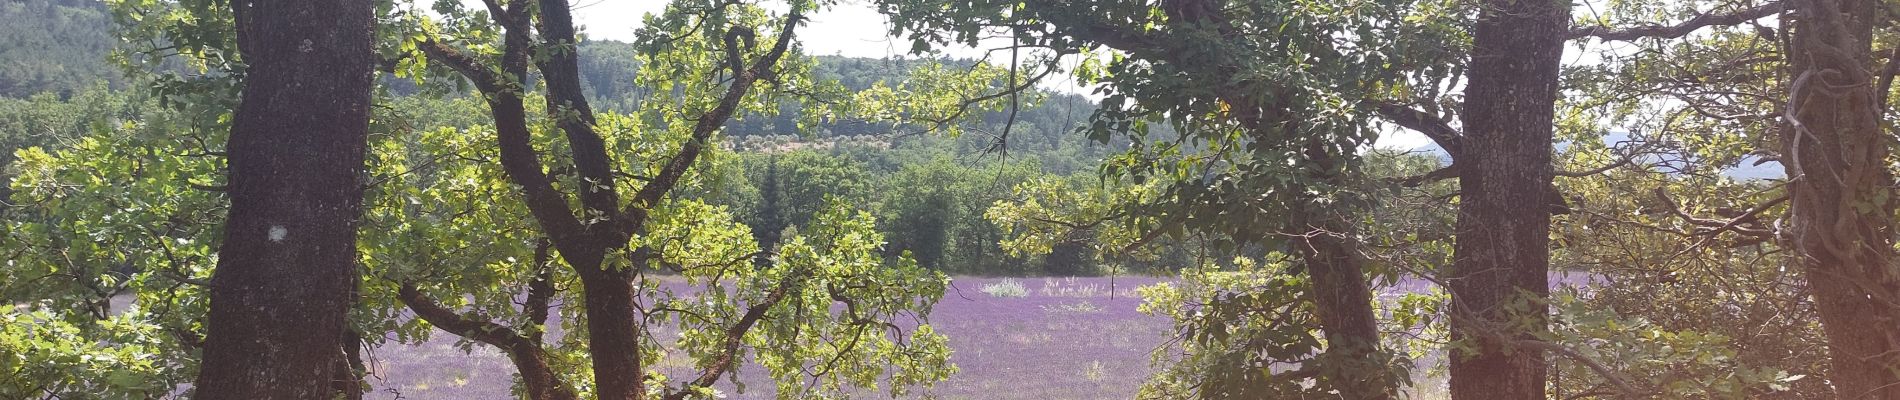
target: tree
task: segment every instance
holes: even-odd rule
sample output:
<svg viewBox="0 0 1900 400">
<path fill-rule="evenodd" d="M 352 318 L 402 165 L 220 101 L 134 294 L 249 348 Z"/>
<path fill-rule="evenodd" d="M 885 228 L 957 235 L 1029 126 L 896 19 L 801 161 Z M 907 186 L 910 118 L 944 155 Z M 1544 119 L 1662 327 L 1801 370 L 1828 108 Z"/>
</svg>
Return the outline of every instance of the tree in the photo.
<svg viewBox="0 0 1900 400">
<path fill-rule="evenodd" d="M 836 210 L 817 212 L 810 224 L 813 234 L 783 245 L 770 269 L 733 268 L 733 264 L 760 256 L 749 234 L 731 234 L 728 215 L 674 193 L 693 185 L 691 170 L 719 149 L 710 145 L 726 122 L 744 110 L 759 110 L 784 98 L 782 93 L 837 93 L 835 88 L 806 81 L 809 66 L 796 55 L 794 30 L 818 4 L 796 1 L 784 15 L 773 15 L 751 3 L 675 4 L 642 28 L 639 84 L 660 89 L 638 106 L 640 118 L 596 115 L 583 95 L 576 66 L 575 35 L 568 3 L 550 0 L 531 5 L 524 1 L 488 2 L 486 15 L 449 8 L 446 25 L 425 24 L 415 44 L 431 64 L 455 71 L 482 93 L 493 119 L 500 166 L 551 249 L 580 281 L 594 396 L 606 399 L 703 397 L 710 394 L 712 383 L 733 372 L 751 350 L 787 393 L 798 389 L 806 373 L 826 393 L 840 391 L 843 385 L 869 386 L 882 375 L 895 395 L 948 374 L 947 349 L 927 325 L 886 331 L 900 315 L 923 315 L 941 292 L 944 277 L 899 264 L 885 270 L 869 268 L 860 256 L 882 239 L 862 234 L 853 216 Z M 644 332 L 649 324 L 670 322 L 682 325 L 681 349 L 698 360 L 699 373 L 676 386 L 646 360 L 662 351 Z M 550 145 L 530 125 L 528 73 L 531 62 L 545 84 L 543 115 L 562 136 L 559 166 L 550 172 L 538 147 Z M 669 294 L 648 273 L 669 269 L 704 287 L 698 302 Z M 841 348 L 815 349 L 814 341 L 862 343 Z M 619 181 L 646 182 L 623 199 Z M 844 314 L 817 311 L 841 302 Z M 495 33 L 501 37 L 499 49 L 486 43 Z M 694 249 L 708 245 L 742 254 Z M 650 142 L 628 132 L 654 135 Z M 475 334 L 482 330 L 454 329 L 460 334 Z M 825 368 L 805 369 L 822 359 Z M 431 25 L 455 28 L 435 32 Z M 652 158 L 621 159 L 628 154 Z"/>
<path fill-rule="evenodd" d="M 1474 35 L 1462 115 L 1464 132 L 1453 159 L 1462 169 L 1459 175 L 1460 202 L 1453 264 L 1446 278 L 1450 285 L 1453 338 L 1468 340 L 1474 351 L 1455 351 L 1450 355 L 1451 394 L 1454 399 L 1541 399 L 1546 397 L 1547 364 L 1541 348 L 1527 348 L 1516 341 L 1535 341 L 1545 329 L 1547 310 L 1543 299 L 1548 297 L 1550 208 L 1538 206 L 1553 203 L 1551 158 L 1559 67 L 1569 15 L 1568 4 L 1555 1 L 1492 1 L 1481 4 Z"/>
<path fill-rule="evenodd" d="M 1590 93 L 1612 111 L 1604 113 L 1647 130 L 1641 135 L 1684 147 L 1689 168 L 1673 167 L 1677 174 L 1709 173 L 1708 169 L 1745 168 L 1776 161 L 1777 176 L 1769 176 L 1755 201 L 1716 208 L 1695 206 L 1706 201 L 1670 188 L 1643 197 L 1657 198 L 1693 243 L 1689 250 L 1707 249 L 1731 242 L 1760 243 L 1768 254 L 1786 250 L 1785 267 L 1806 274 L 1805 282 L 1770 282 L 1749 290 L 1774 290 L 1785 296 L 1812 297 L 1814 302 L 1795 311 L 1818 314 L 1832 368 L 1811 382 L 1831 384 L 1840 398 L 1878 398 L 1895 396 L 1879 390 L 1894 387 L 1893 358 L 1871 354 L 1892 354 L 1886 329 L 1868 323 L 1891 318 L 1891 287 L 1872 282 L 1890 282 L 1891 267 L 1865 267 L 1891 264 L 1889 227 L 1893 218 L 1889 191 L 1891 170 L 1866 166 L 1885 164 L 1886 140 L 1874 140 L 1891 105 L 1890 84 L 1896 62 L 1877 67 L 1873 49 L 1892 37 L 1878 34 L 1894 20 L 1877 2 L 1770 1 L 1757 3 L 1702 5 L 1719 9 L 1682 16 L 1678 23 L 1643 21 L 1653 10 L 1621 6 L 1608 16 L 1614 21 L 1634 20 L 1628 28 L 1593 27 L 1573 29 L 1572 36 L 1628 41 L 1646 46 L 1645 52 L 1613 58 L 1612 68 L 1585 72 L 1578 81 L 1592 82 Z M 1670 107 L 1629 108 L 1627 101 L 1674 102 Z M 1705 27 L 1742 26 L 1693 36 Z M 1813 395 L 1827 388 L 1802 387 L 1798 393 Z M 1777 15 L 1779 27 L 1758 20 Z M 1617 99 L 1633 92 L 1635 100 Z"/>
<path fill-rule="evenodd" d="M 235 113 L 228 146 L 230 211 L 210 290 L 211 303 L 200 374 L 194 389 L 197 399 L 332 399 L 331 379 L 342 360 L 347 313 L 355 302 L 357 275 L 356 224 L 361 214 L 369 124 L 374 8 L 369 0 L 233 3 L 237 44 L 246 66 L 241 101 Z"/>
<path fill-rule="evenodd" d="M 1264 299 L 1313 302 L 1312 309 L 1278 304 L 1253 309 L 1267 311 L 1288 309 L 1316 314 L 1325 345 L 1300 335 L 1261 338 L 1260 342 L 1301 343 L 1310 351 L 1266 351 L 1257 347 L 1221 349 L 1263 358 L 1246 364 L 1206 365 L 1210 379 L 1262 380 L 1256 384 L 1208 384 L 1197 395 L 1209 397 L 1295 396 L 1285 391 L 1321 393 L 1336 389 L 1349 398 L 1387 398 L 1395 395 L 1400 381 L 1393 372 L 1405 369 L 1381 344 L 1357 230 L 1358 215 L 1367 205 L 1354 152 L 1376 135 L 1367 122 L 1384 82 L 1404 76 L 1409 65 L 1366 60 L 1409 60 L 1393 52 L 1402 42 L 1440 40 L 1443 33 L 1407 21 L 1403 3 L 1364 3 L 1338 8 L 1278 1 L 1122 1 L 1101 3 L 1003 2 L 954 3 L 892 0 L 879 2 L 895 23 L 894 33 L 909 33 L 920 50 L 943 40 L 975 45 L 988 29 L 1011 38 L 1013 48 L 1039 48 L 1023 77 L 1048 74 L 1063 55 L 1081 54 L 1085 61 L 1073 73 L 1100 85 L 1105 98 L 1087 130 L 1098 141 L 1125 135 L 1135 149 L 1106 161 L 1102 170 L 1138 185 L 1150 179 L 1171 183 L 1146 205 L 1107 215 L 1141 228 L 1144 243 L 1169 232 L 1204 231 L 1230 242 L 1229 248 L 1258 244 L 1293 256 L 1299 263 L 1289 267 L 1311 276 L 1311 297 Z M 1256 368 L 1283 362 L 1299 362 L 1298 374 L 1262 374 L 1233 367 Z M 1178 137 L 1150 137 L 1150 122 L 1165 122 Z M 1318 376 L 1320 384 L 1309 387 L 1274 384 Z M 1004 97 L 1017 86 L 1013 79 L 1002 94 L 971 97 L 976 100 Z M 1095 226 L 1096 220 L 1069 220 L 1060 225 Z"/>
<path fill-rule="evenodd" d="M 1796 256 L 1792 261 L 1806 273 L 1825 332 L 1832 365 L 1831 378 L 1839 398 L 1900 399 L 1900 331 L 1892 328 L 1900 319 L 1900 257 L 1894 250 L 1895 183 L 1889 159 L 1891 139 L 1882 131 L 1892 126 L 1882 121 L 1897 59 L 1876 78 L 1872 52 L 1874 26 L 1891 23 L 1891 13 L 1880 12 L 1881 3 L 1868 0 L 1794 0 L 1794 15 L 1783 25 L 1793 31 L 1788 47 L 1791 81 L 1780 134 L 1782 161 L 1787 171 L 1790 202 L 1788 235 Z"/>
<path fill-rule="evenodd" d="M 780 186 L 781 177 L 778 171 L 778 160 L 776 156 L 771 156 L 765 161 L 767 165 L 759 179 L 757 207 L 752 210 L 749 226 L 761 248 L 767 250 L 775 249 L 783 240 L 783 232 L 787 225 L 783 213 Z M 759 257 L 759 263 L 770 263 L 769 257 Z"/>
</svg>

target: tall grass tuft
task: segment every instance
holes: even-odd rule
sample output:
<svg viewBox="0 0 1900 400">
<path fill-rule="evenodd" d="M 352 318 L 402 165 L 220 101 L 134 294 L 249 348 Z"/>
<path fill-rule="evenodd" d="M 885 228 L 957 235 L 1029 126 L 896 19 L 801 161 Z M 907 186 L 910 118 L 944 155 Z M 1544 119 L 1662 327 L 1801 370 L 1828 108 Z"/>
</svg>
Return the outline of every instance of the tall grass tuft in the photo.
<svg viewBox="0 0 1900 400">
<path fill-rule="evenodd" d="M 979 290 L 994 297 L 1027 297 L 1029 290 L 1018 280 L 1009 278 L 1005 278 L 999 282 L 984 284 Z"/>
</svg>

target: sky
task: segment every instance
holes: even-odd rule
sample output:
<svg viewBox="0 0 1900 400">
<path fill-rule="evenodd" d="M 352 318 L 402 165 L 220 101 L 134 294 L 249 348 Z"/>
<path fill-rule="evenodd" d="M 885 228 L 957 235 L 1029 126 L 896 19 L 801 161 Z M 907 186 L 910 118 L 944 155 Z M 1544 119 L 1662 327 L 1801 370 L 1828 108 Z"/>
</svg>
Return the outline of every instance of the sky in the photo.
<svg viewBox="0 0 1900 400">
<path fill-rule="evenodd" d="M 910 46 L 907 41 L 894 40 L 887 35 L 888 29 L 886 18 L 865 1 L 844 1 L 830 8 L 814 14 L 806 25 L 799 28 L 799 36 L 809 54 L 880 58 L 905 55 Z M 574 16 L 578 25 L 582 25 L 586 35 L 592 39 L 632 41 L 634 30 L 639 27 L 644 14 L 661 12 L 666 2 L 647 0 L 573 0 L 575 5 Z"/>
</svg>

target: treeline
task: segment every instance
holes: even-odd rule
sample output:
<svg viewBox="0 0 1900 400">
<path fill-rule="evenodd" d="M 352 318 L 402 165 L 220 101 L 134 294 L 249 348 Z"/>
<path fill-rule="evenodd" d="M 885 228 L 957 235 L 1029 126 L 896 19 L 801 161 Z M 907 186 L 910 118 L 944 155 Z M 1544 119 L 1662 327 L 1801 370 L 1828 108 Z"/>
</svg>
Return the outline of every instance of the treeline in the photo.
<svg viewBox="0 0 1900 400">
<path fill-rule="evenodd" d="M 12 0 L 0 3 L 0 32 L 0 97 L 25 97 L 40 93 L 51 93 L 56 96 L 67 96 L 95 85 L 123 88 L 126 82 L 119 70 L 106 60 L 117 44 L 111 15 L 103 2 L 95 0 Z"/>
</svg>

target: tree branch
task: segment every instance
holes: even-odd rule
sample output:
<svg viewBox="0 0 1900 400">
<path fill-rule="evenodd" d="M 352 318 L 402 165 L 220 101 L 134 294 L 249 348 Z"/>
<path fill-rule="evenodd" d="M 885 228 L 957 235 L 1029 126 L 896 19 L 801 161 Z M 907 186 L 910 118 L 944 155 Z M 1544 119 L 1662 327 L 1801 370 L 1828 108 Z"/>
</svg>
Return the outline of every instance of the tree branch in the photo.
<svg viewBox="0 0 1900 400">
<path fill-rule="evenodd" d="M 1724 14 L 1703 14 L 1674 25 L 1649 25 L 1618 29 L 1606 26 L 1575 27 L 1567 34 L 1567 39 L 1596 38 L 1603 41 L 1632 41 L 1647 38 L 1663 38 L 1668 39 L 1679 38 L 1702 28 L 1713 26 L 1732 26 L 1774 15 L 1790 8 L 1783 0 L 1773 2 Z"/>
<path fill-rule="evenodd" d="M 1459 177 L 1460 172 L 1459 164 L 1454 163 L 1424 174 L 1405 177 L 1386 178 L 1390 182 L 1397 183 L 1403 187 L 1417 187 L 1427 183 L 1431 183 Z"/>
<path fill-rule="evenodd" d="M 402 283 L 398 293 L 398 299 L 425 321 L 438 328 L 456 335 L 503 349 L 509 349 L 521 344 L 524 338 L 508 327 L 490 322 L 470 319 L 444 307 L 425 295 L 412 283 Z"/>
<path fill-rule="evenodd" d="M 501 81 L 491 71 L 483 67 L 479 61 L 437 41 L 433 38 L 424 38 L 418 44 L 418 48 L 430 59 L 448 66 L 468 79 L 476 86 L 477 90 L 485 94 L 494 93 L 502 89 L 497 85 Z"/>
<path fill-rule="evenodd" d="M 1600 167 L 1584 170 L 1573 171 L 1559 170 L 1554 171 L 1554 176 L 1561 177 L 1583 177 L 1597 175 L 1613 169 L 1632 164 L 1639 157 L 1648 153 L 1650 149 L 1655 148 L 1656 142 L 1651 143 L 1632 146 L 1633 147 L 1623 151 L 1624 154 L 1618 160 Z M 1616 147 L 1620 149 L 1623 145 L 1631 142 L 1620 142 Z"/>
<path fill-rule="evenodd" d="M 1461 133 L 1452 127 L 1443 119 L 1435 115 L 1400 105 L 1387 103 L 1378 105 L 1378 111 L 1381 116 L 1401 127 L 1415 131 L 1425 135 L 1443 149 L 1455 160 L 1463 154 Z"/>
<path fill-rule="evenodd" d="M 707 365 L 698 377 L 682 386 L 681 390 L 665 395 L 662 400 L 682 400 L 694 392 L 691 388 L 708 387 L 716 383 L 717 379 L 730 371 L 738 358 L 739 349 L 744 337 L 769 310 L 784 299 L 792 285 L 801 278 L 795 276 L 782 279 L 772 292 L 758 302 L 748 307 L 739 320 L 725 330 L 725 338 L 721 353 Z"/>
<path fill-rule="evenodd" d="M 534 257 L 534 266 L 536 273 L 534 280 L 529 283 L 526 298 L 523 305 L 524 311 L 528 317 L 528 322 L 536 327 L 526 335 L 530 341 L 538 343 L 542 341 L 546 323 L 550 315 L 550 309 L 551 299 L 555 291 L 553 286 L 552 277 L 553 268 L 550 251 L 551 242 L 544 238 L 537 241 Z"/>
<path fill-rule="evenodd" d="M 1599 362 L 1565 346 L 1540 340 L 1526 340 L 1516 340 L 1514 344 L 1519 346 L 1554 352 L 1583 364 L 1604 378 L 1622 394 L 1630 396 L 1639 396 L 1646 393 L 1633 385 L 1620 374 Z"/>
<path fill-rule="evenodd" d="M 484 67 L 481 62 L 431 38 L 424 38 L 419 46 L 430 59 L 446 64 L 472 81 L 485 96 L 495 123 L 497 142 L 504 171 L 513 183 L 520 186 L 526 198 L 524 202 L 537 222 L 564 254 L 572 257 L 587 254 L 588 250 L 576 246 L 584 233 L 583 226 L 573 212 L 564 196 L 554 188 L 533 146 L 526 119 L 519 79 L 524 75 L 531 43 L 527 32 L 525 6 L 515 6 L 523 1 L 509 3 L 506 14 L 493 17 L 506 29 L 503 46 L 502 71 L 515 76 L 501 76 Z"/>
<path fill-rule="evenodd" d="M 700 116 L 691 136 L 653 179 L 637 193 L 627 212 L 633 216 L 633 222 L 626 228 L 635 231 L 645 222 L 646 211 L 654 206 L 670 191 L 693 164 L 711 136 L 736 112 L 739 103 L 749 92 L 756 80 L 772 73 L 772 69 L 787 51 L 794 36 L 794 29 L 804 18 L 804 9 L 795 6 L 787 16 L 774 46 L 742 71 L 738 40 L 741 35 L 748 34 L 750 30 L 729 29 L 725 37 L 728 65 L 737 72 L 718 105 Z"/>
<path fill-rule="evenodd" d="M 603 139 L 594 127 L 596 121 L 582 88 L 578 63 L 578 46 L 570 9 L 567 0 L 539 0 L 540 14 L 537 26 L 543 39 L 542 48 L 544 57 L 537 57 L 536 65 L 544 78 L 547 94 L 545 98 L 547 114 L 564 133 L 570 148 L 570 157 L 581 180 L 575 192 L 590 215 L 615 216 L 620 201 L 609 156 Z M 526 3 L 526 0 L 515 0 L 509 4 Z M 609 228 L 607 224 L 599 224 L 592 227 Z M 623 239 L 615 238 L 614 242 L 623 242 Z"/>
<path fill-rule="evenodd" d="M 1671 214 L 1697 227 L 1688 232 L 1692 235 L 1707 235 L 1711 238 L 1723 232 L 1732 231 L 1745 236 L 1767 239 L 1772 239 L 1773 233 L 1765 230 L 1744 228 L 1742 225 L 1759 220 L 1760 214 L 1777 205 L 1789 200 L 1789 196 L 1784 195 L 1762 202 L 1739 214 L 1726 220 L 1720 220 L 1700 218 L 1695 217 L 1682 210 L 1679 204 L 1669 197 L 1663 188 L 1659 187 L 1652 191 L 1667 207 Z M 1690 248 L 1698 247 L 1709 240 L 1706 238 Z"/>
</svg>

